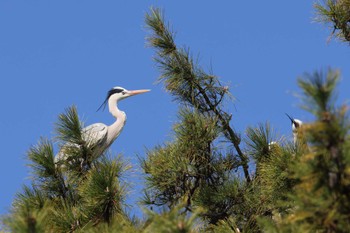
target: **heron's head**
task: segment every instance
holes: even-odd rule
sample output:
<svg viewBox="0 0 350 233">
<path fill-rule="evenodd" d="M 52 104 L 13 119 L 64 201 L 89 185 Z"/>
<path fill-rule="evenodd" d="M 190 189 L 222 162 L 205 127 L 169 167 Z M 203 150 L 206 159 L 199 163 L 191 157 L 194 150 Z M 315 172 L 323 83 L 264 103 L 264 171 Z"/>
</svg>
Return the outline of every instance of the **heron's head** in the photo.
<svg viewBox="0 0 350 233">
<path fill-rule="evenodd" d="M 106 98 L 98 110 L 102 108 L 103 106 L 103 110 L 105 108 L 110 98 L 111 100 L 112 98 L 117 102 L 128 97 L 147 92 L 151 91 L 149 89 L 135 90 L 128 90 L 122 87 L 117 86 L 115 87 L 114 87 L 108 91 Z"/>
<path fill-rule="evenodd" d="M 301 121 L 302 120 L 292 118 L 292 117 L 287 114 L 286 114 L 289 119 L 291 120 L 292 128 L 293 133 L 296 133 L 298 128 L 304 123 Z"/>
</svg>

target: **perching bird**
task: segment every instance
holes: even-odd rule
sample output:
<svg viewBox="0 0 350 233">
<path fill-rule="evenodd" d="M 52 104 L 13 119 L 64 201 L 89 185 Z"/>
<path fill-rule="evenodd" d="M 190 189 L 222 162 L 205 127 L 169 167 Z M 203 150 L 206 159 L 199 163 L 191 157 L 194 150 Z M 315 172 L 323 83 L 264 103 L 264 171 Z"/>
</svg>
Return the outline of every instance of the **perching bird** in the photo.
<svg viewBox="0 0 350 233">
<path fill-rule="evenodd" d="M 297 136 L 299 127 L 304 123 L 301 120 L 295 119 L 290 116 L 286 113 L 287 117 L 291 120 L 292 128 L 293 137 L 294 145 L 297 141 Z"/>
<path fill-rule="evenodd" d="M 96 123 L 88 126 L 82 129 L 82 136 L 84 140 L 89 146 L 93 147 L 98 154 L 102 154 L 107 148 L 109 148 L 114 141 L 120 134 L 126 122 L 126 113 L 120 110 L 117 105 L 118 101 L 122 100 L 128 97 L 147 92 L 151 90 L 137 90 L 129 91 L 124 88 L 120 87 L 114 87 L 108 91 L 107 96 L 105 100 L 99 108 L 98 110 L 102 108 L 104 109 L 108 103 L 109 111 L 116 120 L 114 123 L 108 126 L 102 123 Z M 55 156 L 55 162 L 57 162 L 68 157 L 65 153 L 64 145 L 60 152 Z"/>
</svg>

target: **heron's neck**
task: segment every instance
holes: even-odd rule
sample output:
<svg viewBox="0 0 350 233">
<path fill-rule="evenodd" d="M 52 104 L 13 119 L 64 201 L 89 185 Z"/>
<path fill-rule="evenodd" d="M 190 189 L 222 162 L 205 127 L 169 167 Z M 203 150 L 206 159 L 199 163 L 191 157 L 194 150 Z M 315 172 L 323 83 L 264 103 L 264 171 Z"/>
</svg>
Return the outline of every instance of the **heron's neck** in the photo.
<svg viewBox="0 0 350 233">
<path fill-rule="evenodd" d="M 297 132 L 293 132 L 293 139 L 294 145 L 296 145 L 298 138 Z"/>
<path fill-rule="evenodd" d="M 118 137 L 122 130 L 125 124 L 126 120 L 126 114 L 117 107 L 117 100 L 112 100 L 109 100 L 108 104 L 109 108 L 109 112 L 116 118 L 116 120 L 112 125 L 108 126 L 107 144 L 109 144 L 109 145 Z"/>
<path fill-rule="evenodd" d="M 110 99 L 108 102 L 109 111 L 117 120 L 123 118 L 124 115 L 125 117 L 125 113 L 123 111 L 119 110 L 118 106 L 117 105 L 117 100 Z"/>
</svg>

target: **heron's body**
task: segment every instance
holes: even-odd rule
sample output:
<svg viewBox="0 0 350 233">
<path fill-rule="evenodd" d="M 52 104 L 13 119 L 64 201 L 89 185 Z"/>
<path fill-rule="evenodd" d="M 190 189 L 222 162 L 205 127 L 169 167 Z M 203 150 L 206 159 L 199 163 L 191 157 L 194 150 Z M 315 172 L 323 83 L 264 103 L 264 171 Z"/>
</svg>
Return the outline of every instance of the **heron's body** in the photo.
<svg viewBox="0 0 350 233">
<path fill-rule="evenodd" d="M 97 123 L 90 125 L 86 127 L 82 130 L 83 134 L 83 140 L 87 142 L 92 146 L 99 146 L 102 152 L 106 149 L 111 146 L 111 144 L 115 141 L 122 131 L 123 127 L 125 126 L 126 120 L 126 116 L 125 112 L 120 111 L 120 114 L 114 123 L 108 126 L 102 123 Z"/>
<path fill-rule="evenodd" d="M 109 111 L 115 119 L 115 122 L 108 126 L 102 123 L 96 123 L 88 126 L 82 129 L 82 138 L 87 144 L 90 148 L 94 148 L 94 152 L 100 155 L 113 143 L 120 134 L 126 122 L 126 113 L 120 110 L 117 105 L 119 101 L 130 96 L 147 92 L 150 90 L 143 90 L 129 91 L 123 88 L 119 87 L 113 87 L 108 93 L 106 99 L 100 108 L 108 104 Z M 67 158 L 68 155 L 64 151 L 65 146 L 64 146 L 56 156 L 56 162 Z"/>
</svg>

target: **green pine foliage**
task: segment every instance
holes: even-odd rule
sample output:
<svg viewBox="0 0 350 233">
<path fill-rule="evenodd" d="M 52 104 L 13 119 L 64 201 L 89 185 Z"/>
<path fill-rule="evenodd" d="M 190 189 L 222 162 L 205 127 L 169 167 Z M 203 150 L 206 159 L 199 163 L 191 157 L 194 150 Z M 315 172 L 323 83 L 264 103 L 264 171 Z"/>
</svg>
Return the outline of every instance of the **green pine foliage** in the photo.
<svg viewBox="0 0 350 233">
<path fill-rule="evenodd" d="M 315 3 L 315 8 L 317 12 L 317 16 L 316 20 L 330 25 L 331 32 L 331 36 L 340 39 L 341 41 L 350 42 L 350 0 L 327 0 L 322 3 Z"/>
<path fill-rule="evenodd" d="M 204 209 L 202 215 L 211 222 L 216 222 L 229 215 L 230 207 L 234 204 L 230 202 L 230 198 L 234 193 L 226 196 L 228 190 L 235 189 L 239 184 L 236 182 L 231 183 L 230 178 L 230 173 L 235 163 L 238 167 L 238 162 L 231 156 L 224 156 L 219 149 L 215 147 L 214 141 L 219 135 L 217 124 L 217 119 L 205 116 L 197 112 L 192 112 L 190 109 L 180 110 L 180 123 L 174 125 L 175 141 L 167 144 L 162 147 L 157 147 L 153 150 L 148 151 L 147 158 L 142 160 L 142 167 L 147 175 L 146 179 L 147 183 L 144 201 L 143 202 L 147 205 L 163 206 L 171 208 L 185 202 L 183 212 L 192 212 L 197 209 Z M 220 189 L 222 194 L 220 199 L 213 198 L 212 193 L 217 194 Z"/>
<path fill-rule="evenodd" d="M 195 213 L 189 217 L 184 214 L 182 210 L 184 207 L 184 203 L 180 203 L 179 205 L 175 206 L 169 211 L 165 211 L 158 213 L 152 211 L 146 210 L 146 213 L 148 217 L 142 232 L 147 233 L 159 232 L 170 233 L 191 233 L 198 232 L 199 229 L 197 225 L 198 213 Z"/>
</svg>

